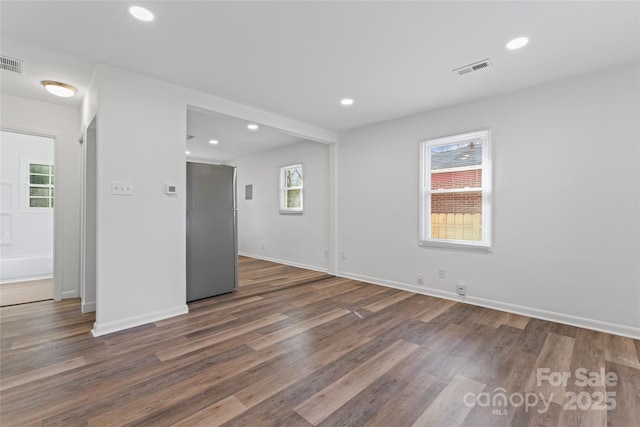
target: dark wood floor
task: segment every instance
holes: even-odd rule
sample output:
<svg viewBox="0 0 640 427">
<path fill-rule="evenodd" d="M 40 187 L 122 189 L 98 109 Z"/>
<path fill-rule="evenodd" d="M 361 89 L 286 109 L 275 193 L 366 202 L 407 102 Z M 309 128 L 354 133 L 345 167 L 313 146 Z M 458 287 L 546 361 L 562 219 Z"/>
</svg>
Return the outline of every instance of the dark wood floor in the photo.
<svg viewBox="0 0 640 427">
<path fill-rule="evenodd" d="M 92 338 L 90 332 L 95 316 L 81 314 L 78 300 L 48 301 L 1 309 L 0 422 L 1 426 L 129 426 L 201 425 L 206 426 L 439 426 L 637 426 L 640 419 L 640 341 L 410 293 L 247 258 L 241 258 L 241 287 L 236 293 L 192 303 L 188 314 L 99 338 Z M 547 380 L 538 385 L 538 368 L 548 368 L 553 379 L 554 373 L 571 372 L 566 386 L 551 387 Z M 595 381 L 583 387 L 574 373 L 579 367 L 595 373 L 610 373 L 609 385 Z M 500 392 L 507 397 L 506 405 L 501 405 Z M 605 396 L 614 410 L 605 410 Z"/>
</svg>

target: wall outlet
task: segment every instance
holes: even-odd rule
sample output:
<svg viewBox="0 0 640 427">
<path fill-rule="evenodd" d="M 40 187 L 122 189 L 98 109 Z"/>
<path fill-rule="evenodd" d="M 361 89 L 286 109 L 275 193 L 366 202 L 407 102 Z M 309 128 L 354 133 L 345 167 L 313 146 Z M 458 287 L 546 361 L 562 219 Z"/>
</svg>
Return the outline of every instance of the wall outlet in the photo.
<svg viewBox="0 0 640 427">
<path fill-rule="evenodd" d="M 417 284 L 420 285 L 424 285 L 424 280 L 423 275 L 417 275 Z"/>
<path fill-rule="evenodd" d="M 458 295 L 465 296 L 466 294 L 466 285 L 461 283 L 458 283 L 456 286 L 456 291 Z"/>
<path fill-rule="evenodd" d="M 265 250 L 265 244 L 262 244 L 261 247 L 262 250 Z"/>
<path fill-rule="evenodd" d="M 438 277 L 442 279 L 444 279 L 446 276 L 446 269 L 442 267 L 441 266 L 438 270 Z"/>
<path fill-rule="evenodd" d="M 177 193 L 177 188 L 175 184 L 166 184 L 165 187 L 165 193 L 168 195 L 176 195 Z"/>
<path fill-rule="evenodd" d="M 326 250 L 324 252 L 324 257 L 327 258 L 329 257 L 329 252 L 330 251 Z"/>
<path fill-rule="evenodd" d="M 344 252 L 341 252 L 341 257 L 343 260 L 347 259 L 346 252 L 342 251 Z"/>
</svg>

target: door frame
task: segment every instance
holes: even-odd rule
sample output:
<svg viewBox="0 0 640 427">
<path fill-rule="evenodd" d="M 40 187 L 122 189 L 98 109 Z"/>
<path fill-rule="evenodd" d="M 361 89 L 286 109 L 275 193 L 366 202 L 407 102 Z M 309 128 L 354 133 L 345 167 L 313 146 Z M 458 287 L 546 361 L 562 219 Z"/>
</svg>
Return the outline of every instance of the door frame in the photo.
<svg viewBox="0 0 640 427">
<path fill-rule="evenodd" d="M 97 115 L 95 115 L 84 128 L 82 133 L 82 137 L 80 141 L 81 146 L 81 164 L 80 223 L 80 287 L 79 291 L 81 300 L 81 309 L 82 313 L 94 312 L 97 311 L 97 286 L 98 288 L 97 261 L 95 265 L 94 292 L 93 301 L 87 301 L 87 273 L 86 269 L 87 257 L 87 178 L 88 171 L 87 166 L 87 156 L 88 144 L 92 143 L 95 144 L 94 151 L 96 158 L 96 168 L 94 177 L 97 185 L 98 168 L 97 161 Z M 97 219 L 96 220 L 95 241 L 91 243 L 95 246 L 94 251 L 97 259 Z M 88 134 L 89 130 L 94 130 L 96 135 L 94 140 L 90 142 Z M 98 189 L 96 187 L 96 200 L 95 213 L 97 218 L 97 194 Z"/>
<path fill-rule="evenodd" d="M 63 267 L 63 234 L 61 231 L 62 225 L 58 220 L 56 212 L 59 205 L 60 195 L 60 191 L 55 191 L 54 196 L 53 220 L 53 296 L 54 300 L 62 300 Z M 62 140 L 62 135 L 56 132 L 47 130 L 37 130 L 19 127 L 2 125 L 0 131 L 43 137 L 52 138 L 54 146 L 54 175 L 55 182 L 59 182 L 58 178 L 59 150 L 57 149 L 59 141 Z"/>
</svg>

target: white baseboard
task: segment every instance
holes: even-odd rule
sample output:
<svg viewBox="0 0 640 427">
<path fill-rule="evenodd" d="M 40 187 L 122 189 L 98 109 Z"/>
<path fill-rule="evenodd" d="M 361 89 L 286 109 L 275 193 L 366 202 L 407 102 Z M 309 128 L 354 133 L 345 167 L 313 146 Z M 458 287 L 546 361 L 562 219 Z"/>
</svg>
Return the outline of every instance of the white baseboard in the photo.
<svg viewBox="0 0 640 427">
<path fill-rule="evenodd" d="M 7 257 L 0 259 L 0 269 L 1 273 L 0 280 L 3 283 L 8 283 L 20 281 L 35 280 L 49 278 L 53 277 L 53 254 L 45 254 L 43 255 L 37 255 L 17 257 Z"/>
<path fill-rule="evenodd" d="M 464 302 L 461 297 L 453 292 L 420 286 L 412 285 L 399 282 L 376 278 L 348 272 L 339 272 L 338 276 L 341 277 L 379 285 L 393 288 L 412 292 L 451 300 L 459 302 Z"/>
<path fill-rule="evenodd" d="M 50 279 L 53 279 L 53 276 L 50 274 L 45 274 L 43 275 L 27 276 L 9 279 L 0 281 L 0 284 L 6 284 L 22 282 L 31 281 Z"/>
<path fill-rule="evenodd" d="M 382 279 L 346 272 L 339 272 L 337 276 L 370 283 L 442 298 L 484 307 L 530 317 L 607 333 L 640 340 L 640 328 L 576 316 L 530 307 L 493 300 L 469 296 L 462 297 L 452 292 Z"/>
<path fill-rule="evenodd" d="M 78 294 L 77 291 L 73 290 L 69 290 L 71 291 L 63 291 L 62 294 L 62 299 L 78 298 Z"/>
<path fill-rule="evenodd" d="M 475 305 L 540 319 L 607 333 L 635 339 L 640 339 L 640 328 L 618 324 L 577 316 L 530 307 L 481 298 L 467 296 L 465 302 Z"/>
<path fill-rule="evenodd" d="M 81 305 L 81 312 L 84 313 L 95 312 L 96 310 L 96 303 L 95 301 L 91 302 L 85 302 L 83 301 Z"/>
<path fill-rule="evenodd" d="M 90 331 L 94 337 L 102 336 L 123 330 L 146 324 L 172 317 L 188 313 L 188 306 L 185 304 L 167 309 L 145 314 L 139 316 L 135 316 L 120 320 L 103 323 L 94 322 L 94 328 Z"/>
<path fill-rule="evenodd" d="M 237 255 L 253 258 L 272 262 L 291 266 L 320 272 L 327 273 L 329 272 L 328 268 L 309 265 L 293 262 L 285 260 L 278 259 L 252 254 L 241 252 Z"/>
</svg>

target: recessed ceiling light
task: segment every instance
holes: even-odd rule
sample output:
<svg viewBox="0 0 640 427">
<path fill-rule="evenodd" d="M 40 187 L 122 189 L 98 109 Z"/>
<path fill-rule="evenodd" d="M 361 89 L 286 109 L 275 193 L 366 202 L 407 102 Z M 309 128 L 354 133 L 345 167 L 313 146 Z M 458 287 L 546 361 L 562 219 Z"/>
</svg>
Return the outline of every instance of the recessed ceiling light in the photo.
<svg viewBox="0 0 640 427">
<path fill-rule="evenodd" d="M 49 92 L 57 96 L 64 97 L 71 97 L 77 92 L 76 88 L 70 85 L 61 82 L 45 80 L 40 82 L 45 88 Z"/>
<path fill-rule="evenodd" d="M 256 131 L 260 128 L 259 127 L 258 125 L 254 123 L 251 123 L 247 125 L 247 129 L 251 130 L 252 131 Z"/>
<path fill-rule="evenodd" d="M 506 46 L 508 50 L 514 50 L 519 49 L 523 47 L 528 44 L 529 40 L 527 37 L 518 37 L 508 42 Z"/>
<path fill-rule="evenodd" d="M 147 9 L 142 7 L 136 6 L 134 6 L 129 9 L 130 14 L 136 18 L 142 21 L 148 22 L 153 20 L 154 19 L 154 15 Z"/>
<path fill-rule="evenodd" d="M 340 104 L 343 106 L 350 106 L 354 104 L 354 100 L 351 98 L 344 98 L 340 100 Z"/>
<path fill-rule="evenodd" d="M 212 139 L 213 140 L 209 140 L 209 143 L 213 145 L 217 145 L 219 142 L 218 140 Z"/>
<path fill-rule="evenodd" d="M 186 150 L 188 151 L 185 151 L 186 156 L 187 155 L 191 154 L 190 151 Z"/>
</svg>

